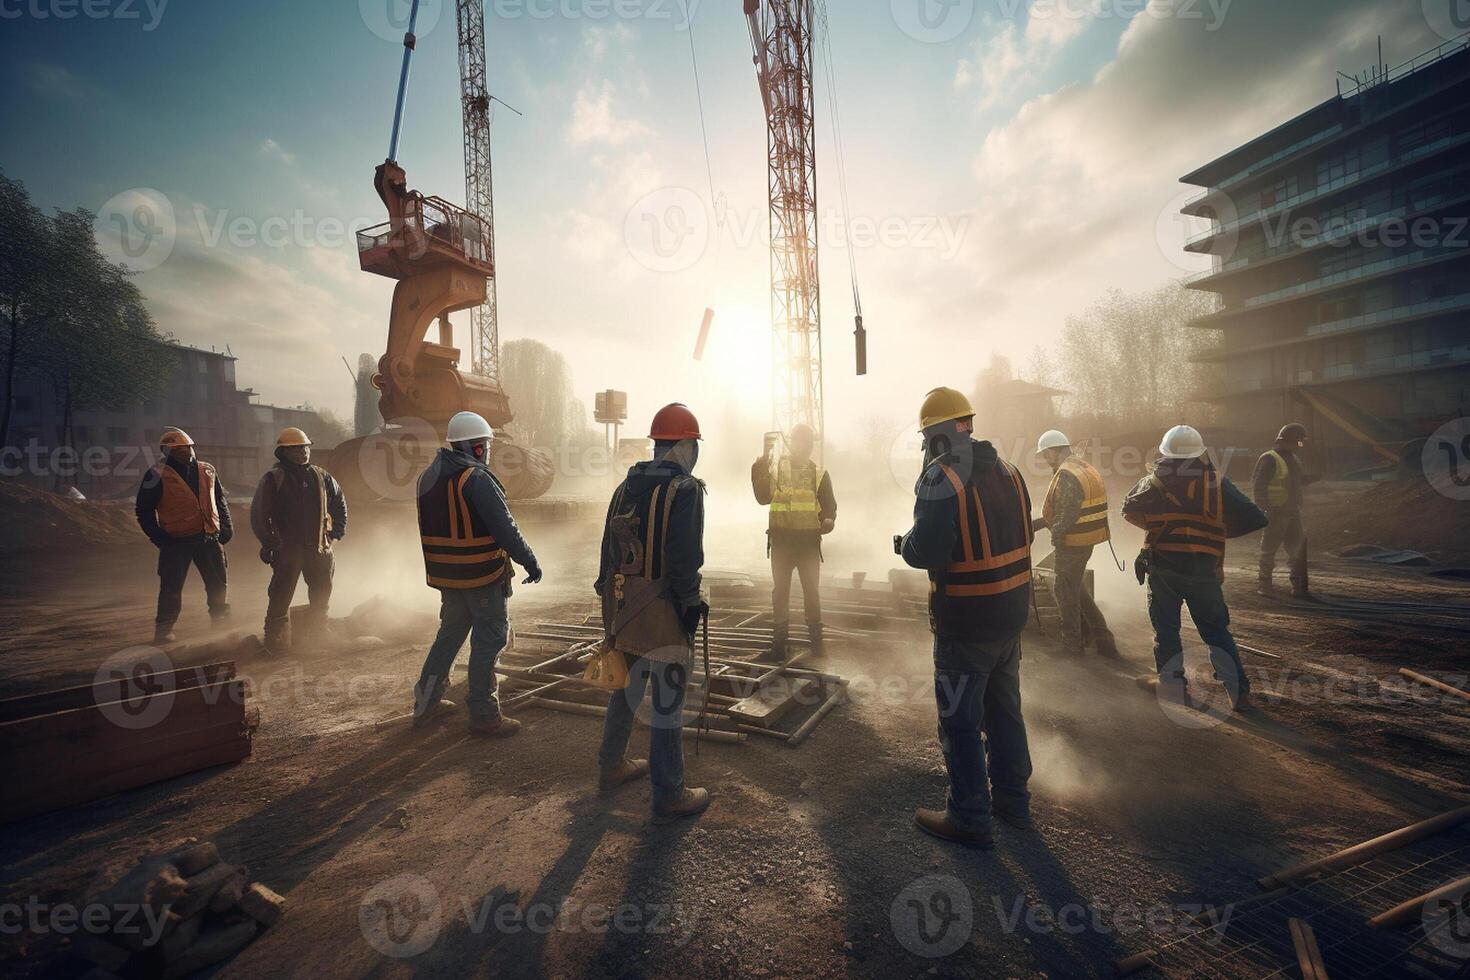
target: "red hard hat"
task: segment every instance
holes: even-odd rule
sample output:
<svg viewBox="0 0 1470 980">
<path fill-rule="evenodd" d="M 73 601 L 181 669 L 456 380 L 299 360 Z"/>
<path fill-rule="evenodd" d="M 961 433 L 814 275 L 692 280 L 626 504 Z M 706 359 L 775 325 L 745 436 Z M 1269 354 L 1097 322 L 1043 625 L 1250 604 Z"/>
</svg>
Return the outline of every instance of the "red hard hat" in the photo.
<svg viewBox="0 0 1470 980">
<path fill-rule="evenodd" d="M 702 439 L 698 421 L 692 412 L 683 403 L 672 403 L 659 410 L 654 417 L 649 438 L 659 441 L 678 441 L 688 439 Z"/>
</svg>

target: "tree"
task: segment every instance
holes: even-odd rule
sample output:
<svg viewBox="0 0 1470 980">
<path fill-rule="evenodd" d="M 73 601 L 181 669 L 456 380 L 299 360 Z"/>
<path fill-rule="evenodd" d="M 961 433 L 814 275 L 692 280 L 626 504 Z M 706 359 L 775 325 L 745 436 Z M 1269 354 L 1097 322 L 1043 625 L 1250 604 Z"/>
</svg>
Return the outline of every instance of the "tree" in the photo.
<svg viewBox="0 0 1470 980">
<path fill-rule="evenodd" d="M 509 428 L 513 436 L 524 445 L 544 448 L 564 445 L 586 428 L 585 410 L 573 396 L 570 370 L 564 356 L 545 344 L 531 339 L 520 339 L 504 344 L 501 354 L 501 378 L 515 416 Z"/>
<path fill-rule="evenodd" d="M 35 338 L 49 320 L 61 297 L 50 260 L 51 235 L 48 219 L 31 202 L 23 185 L 0 172 L 0 310 L 6 330 L 4 361 L 5 402 L 0 415 L 0 446 L 7 444 L 14 403 L 17 369 L 26 363 Z"/>
<path fill-rule="evenodd" d="M 1026 379 L 1035 384 L 1050 387 L 1057 387 L 1057 373 L 1050 356 L 1045 349 L 1038 345 L 1034 348 L 1027 367 Z"/>
</svg>

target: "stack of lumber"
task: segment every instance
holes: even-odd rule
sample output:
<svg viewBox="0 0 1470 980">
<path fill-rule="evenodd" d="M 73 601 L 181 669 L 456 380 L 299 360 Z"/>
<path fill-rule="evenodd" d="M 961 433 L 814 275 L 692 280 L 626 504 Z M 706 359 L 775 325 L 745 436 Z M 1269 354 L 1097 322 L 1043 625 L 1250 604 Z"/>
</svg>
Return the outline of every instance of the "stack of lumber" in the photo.
<svg viewBox="0 0 1470 980">
<path fill-rule="evenodd" d="M 50 811 L 210 767 L 236 762 L 249 756 L 259 711 L 247 710 L 246 681 L 236 678 L 235 663 L 227 661 L 196 667 L 164 669 L 139 662 L 130 672 L 84 685 L 0 700 L 0 780 L 11 789 L 0 798 L 0 821 Z"/>
<path fill-rule="evenodd" d="M 282 916 L 284 899 L 265 885 L 250 881 L 248 869 L 222 861 L 215 844 L 189 837 L 164 853 L 146 857 L 114 882 L 88 894 L 86 908 L 106 910 L 89 918 L 89 927 L 77 934 L 76 952 L 99 968 L 100 974 L 181 977 L 231 958 Z"/>
</svg>

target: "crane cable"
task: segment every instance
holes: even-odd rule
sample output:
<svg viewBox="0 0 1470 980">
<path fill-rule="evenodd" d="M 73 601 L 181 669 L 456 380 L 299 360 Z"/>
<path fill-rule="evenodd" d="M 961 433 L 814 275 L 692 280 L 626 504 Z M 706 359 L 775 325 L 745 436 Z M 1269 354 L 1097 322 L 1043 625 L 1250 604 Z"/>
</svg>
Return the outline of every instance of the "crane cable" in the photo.
<svg viewBox="0 0 1470 980">
<path fill-rule="evenodd" d="M 699 114 L 711 211 L 717 230 L 722 226 L 722 215 L 714 188 L 712 170 L 712 160 L 708 136 L 705 110 L 702 97 L 702 88 L 697 58 L 693 26 L 693 17 L 690 11 L 690 4 L 686 2 L 684 6 L 694 84 Z"/>
<path fill-rule="evenodd" d="M 828 22 L 826 0 L 816 0 L 816 6 L 820 13 L 819 21 L 824 65 L 827 79 L 827 92 L 832 121 L 835 152 L 837 163 L 839 194 L 842 205 L 846 245 L 855 315 L 860 318 L 862 314 L 855 249 L 851 229 L 851 213 L 840 115 L 836 93 L 837 89 Z"/>
</svg>

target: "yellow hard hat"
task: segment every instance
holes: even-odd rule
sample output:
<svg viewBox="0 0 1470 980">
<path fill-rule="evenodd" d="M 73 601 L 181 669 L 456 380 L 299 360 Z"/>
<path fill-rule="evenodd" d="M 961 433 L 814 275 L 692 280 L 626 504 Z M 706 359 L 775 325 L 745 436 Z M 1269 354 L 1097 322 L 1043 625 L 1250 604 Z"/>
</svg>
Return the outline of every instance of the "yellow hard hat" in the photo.
<svg viewBox="0 0 1470 980">
<path fill-rule="evenodd" d="M 920 413 L 920 427 L 921 431 L 941 423 L 973 416 L 975 413 L 967 397 L 959 391 L 948 387 L 941 387 L 933 390 L 925 397 Z"/>
<path fill-rule="evenodd" d="M 308 446 L 313 444 L 302 429 L 294 427 L 288 427 L 281 430 L 277 439 L 277 448 L 285 447 Z"/>
<path fill-rule="evenodd" d="M 182 429 L 171 427 L 165 429 L 160 439 L 160 448 L 168 450 L 174 448 L 194 446 L 194 440 Z"/>
</svg>

